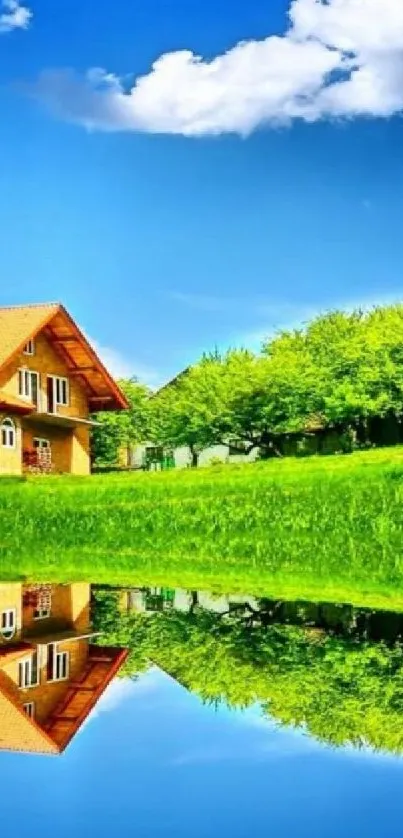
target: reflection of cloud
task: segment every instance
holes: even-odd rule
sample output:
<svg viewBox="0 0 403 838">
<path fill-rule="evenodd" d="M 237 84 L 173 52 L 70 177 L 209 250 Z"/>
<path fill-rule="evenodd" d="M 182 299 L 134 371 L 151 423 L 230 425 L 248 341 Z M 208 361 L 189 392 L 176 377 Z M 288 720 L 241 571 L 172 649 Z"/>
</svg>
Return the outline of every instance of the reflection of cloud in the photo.
<svg viewBox="0 0 403 838">
<path fill-rule="evenodd" d="M 116 677 L 109 685 L 90 714 L 90 718 L 93 719 L 102 713 L 115 711 L 128 701 L 131 701 L 146 694 L 153 693 L 159 688 L 161 681 L 161 673 L 153 667 L 136 679 Z"/>
<path fill-rule="evenodd" d="M 213 744 L 185 752 L 172 759 L 171 764 L 177 766 L 205 763 L 211 763 L 231 761 L 266 761 L 297 757 L 304 755 L 320 746 L 312 740 L 303 737 L 295 738 L 284 736 L 278 731 L 272 731 L 272 738 L 261 741 L 254 740 L 250 742 L 245 740 L 229 742 L 218 745 Z"/>
<path fill-rule="evenodd" d="M 172 759 L 171 764 L 175 766 L 182 766 L 203 763 L 213 763 L 231 761 L 264 761 L 295 758 L 307 754 L 324 746 L 307 736 L 303 729 L 291 729 L 279 727 L 272 718 L 263 714 L 259 705 L 255 705 L 243 711 L 233 710 L 229 711 L 223 707 L 222 711 L 229 723 L 237 728 L 237 736 L 233 730 L 228 739 L 228 728 L 226 737 L 219 745 L 216 742 L 185 751 Z"/>
</svg>

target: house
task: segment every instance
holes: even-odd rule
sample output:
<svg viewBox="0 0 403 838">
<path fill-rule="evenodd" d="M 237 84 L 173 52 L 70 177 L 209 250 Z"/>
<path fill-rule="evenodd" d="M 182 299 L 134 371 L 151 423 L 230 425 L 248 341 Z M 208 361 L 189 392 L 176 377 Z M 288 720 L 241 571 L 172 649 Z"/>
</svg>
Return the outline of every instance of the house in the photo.
<svg viewBox="0 0 403 838">
<path fill-rule="evenodd" d="M 122 614 L 139 613 L 149 613 L 164 612 L 173 610 L 188 613 L 196 607 L 215 613 L 224 614 L 245 605 L 255 610 L 259 608 L 257 598 L 249 595 L 235 594 L 214 594 L 204 591 L 198 591 L 178 588 L 174 589 L 162 587 L 143 587 L 105 586 L 96 586 L 98 590 L 113 591 L 116 595 L 117 607 Z"/>
<path fill-rule="evenodd" d="M 41 584 L 1 583 L 0 588 L 0 750 L 6 750 L 58 755 L 64 751 L 126 659 L 129 650 L 94 645 L 91 641 L 95 636 L 90 624 L 90 585 L 86 583 L 49 585 Z"/>
<path fill-rule="evenodd" d="M 90 429 L 94 423 L 89 416 L 100 410 L 120 410 L 128 407 L 125 396 L 106 369 L 85 337 L 63 306 L 56 303 L 48 304 L 0 308 L 0 473 L 19 474 L 25 471 L 88 474 L 90 470 Z"/>
</svg>

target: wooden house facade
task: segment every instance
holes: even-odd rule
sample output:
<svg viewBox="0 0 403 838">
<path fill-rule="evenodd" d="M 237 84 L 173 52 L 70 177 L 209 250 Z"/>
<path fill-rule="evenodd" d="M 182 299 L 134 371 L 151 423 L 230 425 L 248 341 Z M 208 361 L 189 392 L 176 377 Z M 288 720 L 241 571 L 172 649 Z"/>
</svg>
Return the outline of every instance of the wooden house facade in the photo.
<svg viewBox="0 0 403 838">
<path fill-rule="evenodd" d="M 63 306 L 58 304 L 0 308 L 0 474 L 19 474 L 25 471 L 88 474 L 90 470 L 90 445 L 91 415 L 98 411 L 126 409 L 128 405 L 123 393 L 106 369 L 90 344 Z"/>
<path fill-rule="evenodd" d="M 58 755 L 64 751 L 121 667 L 127 656 L 128 650 L 101 646 L 94 644 L 95 634 L 90 625 L 90 585 L 86 583 L 59 585 L 4 583 L 0 585 L 0 750 L 6 750 Z"/>
</svg>

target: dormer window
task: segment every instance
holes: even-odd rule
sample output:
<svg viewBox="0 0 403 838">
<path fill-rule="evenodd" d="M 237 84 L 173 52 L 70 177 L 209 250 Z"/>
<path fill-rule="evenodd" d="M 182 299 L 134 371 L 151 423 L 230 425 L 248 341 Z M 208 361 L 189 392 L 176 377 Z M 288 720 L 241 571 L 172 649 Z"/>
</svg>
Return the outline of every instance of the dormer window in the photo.
<svg viewBox="0 0 403 838">
<path fill-rule="evenodd" d="M 25 345 L 23 350 L 23 354 L 27 355 L 32 356 L 35 354 L 35 344 L 33 339 L 30 339 Z"/>
</svg>

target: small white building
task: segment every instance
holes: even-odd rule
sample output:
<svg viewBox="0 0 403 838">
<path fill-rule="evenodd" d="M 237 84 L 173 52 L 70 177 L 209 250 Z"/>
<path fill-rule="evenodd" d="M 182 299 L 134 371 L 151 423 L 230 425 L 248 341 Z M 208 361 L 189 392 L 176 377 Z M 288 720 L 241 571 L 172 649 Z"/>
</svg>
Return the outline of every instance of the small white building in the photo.
<svg viewBox="0 0 403 838">
<path fill-rule="evenodd" d="M 150 463 L 149 468 L 159 469 L 165 456 L 172 466 L 179 468 L 186 468 L 191 466 L 192 456 L 189 446 L 182 446 L 175 448 L 168 457 L 166 451 L 162 447 L 149 443 L 144 443 L 127 450 L 127 461 L 123 464 L 130 468 L 138 469 L 144 467 L 146 463 Z M 254 448 L 246 454 L 246 444 L 239 440 L 231 440 L 226 444 L 218 444 L 209 447 L 200 452 L 198 459 L 198 466 L 208 466 L 214 463 L 220 462 L 224 463 L 253 462 L 258 458 L 259 448 Z"/>
</svg>

